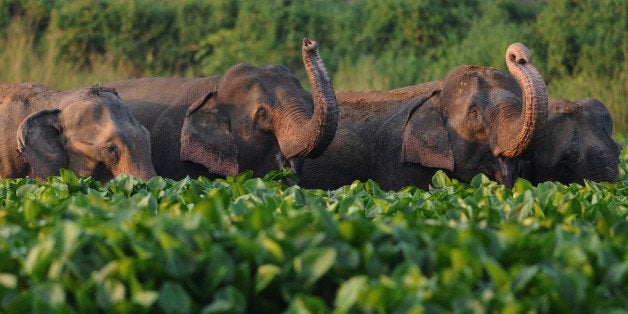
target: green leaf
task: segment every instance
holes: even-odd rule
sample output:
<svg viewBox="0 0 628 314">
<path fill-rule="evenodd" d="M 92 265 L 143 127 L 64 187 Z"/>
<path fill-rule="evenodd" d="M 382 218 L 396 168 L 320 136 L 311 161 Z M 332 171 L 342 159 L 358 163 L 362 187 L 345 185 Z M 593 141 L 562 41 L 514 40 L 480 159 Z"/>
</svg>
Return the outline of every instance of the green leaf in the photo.
<svg viewBox="0 0 628 314">
<path fill-rule="evenodd" d="M 312 295 L 304 294 L 297 294 L 291 302 L 287 311 L 287 313 L 325 313 L 329 312 L 325 303 L 320 297 Z"/>
<path fill-rule="evenodd" d="M 104 309 L 112 309 L 117 303 L 121 302 L 125 299 L 126 289 L 123 283 L 118 280 L 114 279 L 105 279 L 101 284 L 97 284 L 96 293 L 96 300 L 99 306 Z"/>
<path fill-rule="evenodd" d="M 265 264 L 258 267 L 257 272 L 255 276 L 255 291 L 259 293 L 265 289 L 275 278 L 278 275 L 283 271 L 279 266 L 271 264 Z"/>
<path fill-rule="evenodd" d="M 514 276 L 512 289 L 516 292 L 521 290 L 526 287 L 526 286 L 534 277 L 539 271 L 539 267 L 536 265 L 526 267 L 521 270 Z"/>
<path fill-rule="evenodd" d="M 34 246 L 29 250 L 24 263 L 24 270 L 28 275 L 32 276 L 37 280 L 43 280 L 47 275 L 48 268 L 53 258 L 52 254 L 54 246 L 54 242 L 51 238 L 47 238 Z"/>
<path fill-rule="evenodd" d="M 148 308 L 152 306 L 159 297 L 159 293 L 156 291 L 141 290 L 133 294 L 132 299 L 134 302 L 140 305 L 145 308 Z"/>
<path fill-rule="evenodd" d="M 245 313 L 247 306 L 247 300 L 243 294 L 237 289 L 231 286 L 228 286 L 216 292 L 214 296 L 214 301 L 203 309 L 201 313 Z"/>
<path fill-rule="evenodd" d="M 9 273 L 0 273 L 0 286 L 4 287 L 8 289 L 15 289 L 17 285 L 18 280 L 16 275 Z"/>
<path fill-rule="evenodd" d="M 37 286 L 34 290 L 34 306 L 35 312 L 39 312 L 44 313 L 52 311 L 57 312 L 60 306 L 64 305 L 66 301 L 65 293 L 60 283 L 56 282 L 50 282 Z"/>
<path fill-rule="evenodd" d="M 482 263 L 484 267 L 492 281 L 495 285 L 498 290 L 504 292 L 509 290 L 511 286 L 511 280 L 507 272 L 494 260 L 491 258 L 487 257 L 482 259 Z"/>
<path fill-rule="evenodd" d="M 281 246 L 275 241 L 265 236 L 264 236 L 259 239 L 259 240 L 261 244 L 264 248 L 267 251 L 275 258 L 278 263 L 283 263 L 284 261 L 284 254 Z"/>
<path fill-rule="evenodd" d="M 363 276 L 356 276 L 349 279 L 343 283 L 338 290 L 334 303 L 336 310 L 340 313 L 344 313 L 348 312 L 358 299 L 358 297 L 362 294 L 366 287 L 368 280 L 367 276 L 361 275 Z"/>
<path fill-rule="evenodd" d="M 294 267 L 296 272 L 304 279 L 304 283 L 306 287 L 310 287 L 332 267 L 336 260 L 337 252 L 335 248 L 327 247 L 311 249 L 298 256 L 294 260 Z"/>
<path fill-rule="evenodd" d="M 484 174 L 481 173 L 476 175 L 471 179 L 470 185 L 476 188 L 478 188 L 482 186 L 486 186 L 488 185 L 495 184 L 495 182 L 491 180 Z"/>
<path fill-rule="evenodd" d="M 37 219 L 40 214 L 45 208 L 40 202 L 36 200 L 26 199 L 23 204 L 24 212 L 24 216 L 25 220 L 31 222 Z"/>
<path fill-rule="evenodd" d="M 447 187 L 452 186 L 452 182 L 450 178 L 446 175 L 444 171 L 440 170 L 438 170 L 434 175 L 432 178 L 432 186 L 435 188 L 443 188 Z"/>
<path fill-rule="evenodd" d="M 70 185 L 77 185 L 79 180 L 77 176 L 70 170 L 65 168 L 63 168 L 59 170 L 60 172 L 60 176 L 63 182 Z"/>
<path fill-rule="evenodd" d="M 168 281 L 161 285 L 161 288 L 159 292 L 159 296 L 157 300 L 161 310 L 167 313 L 191 313 L 192 307 L 192 300 L 189 295 L 185 290 L 180 284 L 176 282 Z"/>
<path fill-rule="evenodd" d="M 291 168 L 287 167 L 284 167 L 280 170 L 272 170 L 263 177 L 264 182 L 265 181 L 282 181 L 287 182 L 287 180 L 291 180 L 292 182 L 296 182 L 300 181 L 300 176 L 295 173 L 294 172 Z"/>
</svg>

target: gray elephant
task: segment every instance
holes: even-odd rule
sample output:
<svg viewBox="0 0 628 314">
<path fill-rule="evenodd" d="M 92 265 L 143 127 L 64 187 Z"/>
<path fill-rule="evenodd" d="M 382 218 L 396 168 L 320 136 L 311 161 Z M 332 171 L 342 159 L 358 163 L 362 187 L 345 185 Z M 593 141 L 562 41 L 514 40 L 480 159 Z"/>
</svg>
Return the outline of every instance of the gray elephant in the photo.
<svg viewBox="0 0 628 314">
<path fill-rule="evenodd" d="M 284 66 L 274 65 L 259 67 L 242 64 L 232 67 L 225 75 L 192 79 L 172 78 L 146 78 L 109 83 L 105 85 L 116 89 L 138 119 L 150 131 L 153 151 L 153 162 L 158 175 L 175 179 L 203 176 L 211 178 L 237 174 L 245 170 L 253 170 L 254 176 L 262 176 L 271 170 L 290 165 L 299 173 L 300 159 L 316 157 L 329 145 L 336 131 L 338 116 L 338 107 L 331 81 L 318 52 L 317 43 L 304 38 L 302 49 L 303 57 L 311 88 L 311 94 L 302 87 L 298 79 Z"/>
<path fill-rule="evenodd" d="M 529 153 L 547 118 L 547 90 L 543 80 L 536 69 L 530 62 L 530 52 L 524 45 L 517 43 L 507 48 L 506 61 L 512 76 L 493 68 L 473 66 L 460 66 L 450 71 L 444 81 L 411 86 L 384 93 L 375 91 L 349 92 L 337 92 L 337 98 L 340 105 L 339 124 L 335 138 L 328 148 L 319 158 L 305 160 L 300 185 L 307 188 L 333 189 L 356 180 L 374 179 L 383 189 L 397 189 L 411 185 L 427 189 L 434 173 L 439 169 L 445 170 L 450 176 L 466 182 L 479 173 L 483 173 L 510 187 L 519 171 L 520 162 L 516 157 Z"/>
<path fill-rule="evenodd" d="M 620 147 L 612 138 L 612 124 L 611 115 L 603 103 L 596 99 L 589 98 L 574 101 L 563 99 L 550 99 L 548 118 L 544 134 L 531 160 L 524 162 L 521 176 L 536 184 L 546 181 L 557 181 L 565 184 L 574 183 L 583 183 L 583 179 L 602 182 L 615 182 L 618 177 L 618 168 Z"/>
<path fill-rule="evenodd" d="M 127 107 L 114 91 L 98 86 L 70 91 L 58 91 L 39 84 L 28 83 L 16 84 L 0 83 L 0 134 L 3 134 L 0 144 L 0 176 L 4 178 L 30 176 L 40 179 L 59 174 L 59 169 L 66 168 L 81 176 L 91 176 L 96 179 L 104 181 L 124 173 L 146 180 L 156 175 L 150 159 L 150 137 L 148 132 L 130 113 Z"/>
</svg>

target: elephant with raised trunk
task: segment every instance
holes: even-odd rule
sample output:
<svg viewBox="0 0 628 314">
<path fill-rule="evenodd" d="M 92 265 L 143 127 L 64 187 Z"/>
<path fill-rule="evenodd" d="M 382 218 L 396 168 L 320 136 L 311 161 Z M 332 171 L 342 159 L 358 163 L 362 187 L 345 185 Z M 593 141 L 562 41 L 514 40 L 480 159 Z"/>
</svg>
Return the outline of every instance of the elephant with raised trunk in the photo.
<svg viewBox="0 0 628 314">
<path fill-rule="evenodd" d="M 156 175 L 150 157 L 150 134 L 131 114 L 126 106 L 113 90 L 97 86 L 70 91 L 58 91 L 39 84 L 28 83 L 16 84 L 0 83 L 0 134 L 3 135 L 0 142 L 0 177 L 21 177 L 30 176 L 40 179 L 59 174 L 59 169 L 66 168 L 81 176 L 91 176 L 98 180 L 104 181 L 124 173 L 146 180 Z"/>
<path fill-rule="evenodd" d="M 449 175 L 460 180 L 467 181 L 477 174 L 483 173 L 510 187 L 519 171 L 520 162 L 516 157 L 529 154 L 547 119 L 547 90 L 543 80 L 536 69 L 530 62 L 530 52 L 524 45 L 516 43 L 507 48 L 506 62 L 512 76 L 493 68 L 474 66 L 462 66 L 451 69 L 444 81 L 411 86 L 387 92 L 368 91 L 356 92 L 337 92 L 339 105 L 339 124 L 336 136 L 326 151 L 318 158 L 304 161 L 302 186 L 309 188 L 333 189 L 357 180 L 374 179 L 383 189 L 397 189 L 411 185 L 427 189 L 435 172 L 439 169 L 445 170 Z"/>
<path fill-rule="evenodd" d="M 521 176 L 536 184 L 546 181 L 557 181 L 564 184 L 575 183 L 583 183 L 584 179 L 601 182 L 617 182 L 620 147 L 612 138 L 612 122 L 610 113 L 603 103 L 596 99 L 588 98 L 574 101 L 563 99 L 550 99 L 548 118 L 544 134 L 531 160 L 525 162 Z"/>
<path fill-rule="evenodd" d="M 115 88 L 131 109 L 133 113 L 150 132 L 153 145 L 153 161 L 158 175 L 176 179 L 203 176 L 211 178 L 237 174 L 245 170 L 253 170 L 254 176 L 261 176 L 272 170 L 291 165 L 298 173 L 302 158 L 311 158 L 320 155 L 332 140 L 336 131 L 338 116 L 335 94 L 327 71 L 319 55 L 317 43 L 304 38 L 302 49 L 303 57 L 311 88 L 311 94 L 302 87 L 298 79 L 284 66 L 274 65 L 258 67 L 242 64 L 232 67 L 224 75 L 192 79 L 172 78 L 146 78 L 109 83 L 104 85 Z"/>
</svg>

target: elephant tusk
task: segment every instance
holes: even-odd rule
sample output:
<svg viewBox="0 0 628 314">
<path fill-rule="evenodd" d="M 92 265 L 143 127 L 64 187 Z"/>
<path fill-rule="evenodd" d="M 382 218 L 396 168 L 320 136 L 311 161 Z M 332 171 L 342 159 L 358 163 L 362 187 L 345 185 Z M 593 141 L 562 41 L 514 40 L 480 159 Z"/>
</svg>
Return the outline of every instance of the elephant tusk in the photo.
<svg viewBox="0 0 628 314">
<path fill-rule="evenodd" d="M 302 174 L 302 172 L 304 161 L 302 158 L 292 158 L 288 160 L 290 167 L 295 173 L 295 174 L 300 175 Z"/>
</svg>

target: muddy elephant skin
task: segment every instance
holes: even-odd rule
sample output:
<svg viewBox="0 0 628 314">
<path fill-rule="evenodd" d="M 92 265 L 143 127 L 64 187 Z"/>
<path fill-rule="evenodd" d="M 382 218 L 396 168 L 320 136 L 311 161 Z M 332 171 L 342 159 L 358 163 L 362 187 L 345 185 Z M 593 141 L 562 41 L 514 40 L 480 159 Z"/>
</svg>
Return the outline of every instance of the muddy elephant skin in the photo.
<svg viewBox="0 0 628 314">
<path fill-rule="evenodd" d="M 10 84 L 0 83 L 0 128 L 2 136 L 0 144 L 0 177 L 21 177 L 30 176 L 40 179 L 59 174 L 59 169 L 66 168 L 81 176 L 91 176 L 98 180 L 104 181 L 124 173 L 146 180 L 156 175 L 150 157 L 150 134 L 131 114 L 126 106 L 113 90 L 97 86 L 69 91 L 58 91 L 35 83 Z"/>
<path fill-rule="evenodd" d="M 520 162 L 518 157 L 529 153 L 547 118 L 547 89 L 539 73 L 530 62 L 530 53 L 524 45 L 516 43 L 507 48 L 506 62 L 512 75 L 493 68 L 474 66 L 462 66 L 452 69 L 443 81 L 410 86 L 386 92 L 372 91 L 355 91 L 337 92 L 339 107 L 339 124 L 336 136 L 327 150 L 318 158 L 304 161 L 303 178 L 299 184 L 307 188 L 334 189 L 357 180 L 374 179 L 383 189 L 397 189 L 411 185 L 426 188 L 430 185 L 433 174 L 440 169 L 446 171 L 450 176 L 466 182 L 478 174 L 483 173 L 510 187 L 519 171 Z"/>
<path fill-rule="evenodd" d="M 158 175 L 175 179 L 203 176 L 211 178 L 237 174 L 246 170 L 253 170 L 254 176 L 261 176 L 272 170 L 289 165 L 298 172 L 301 159 L 316 157 L 327 147 L 333 138 L 337 125 L 337 103 L 331 81 L 318 52 L 318 43 L 304 38 L 302 48 L 303 58 L 312 92 L 306 91 L 296 77 L 282 65 L 271 65 L 258 67 L 242 64 L 234 66 L 221 76 L 205 77 L 193 79 L 173 78 L 145 78 L 108 83 L 104 86 L 115 88 L 131 109 L 133 113 L 151 133 L 154 165 Z"/>
<path fill-rule="evenodd" d="M 619 155 L 621 148 L 612 138 L 612 122 L 610 113 L 602 102 L 593 98 L 587 98 L 573 101 L 564 99 L 550 99 L 548 119 L 543 135 L 531 161 L 525 162 L 521 176 L 535 184 L 547 181 L 557 181 L 564 184 L 577 183 L 583 183 L 585 179 L 598 182 L 615 182 L 618 178 Z"/>
</svg>

